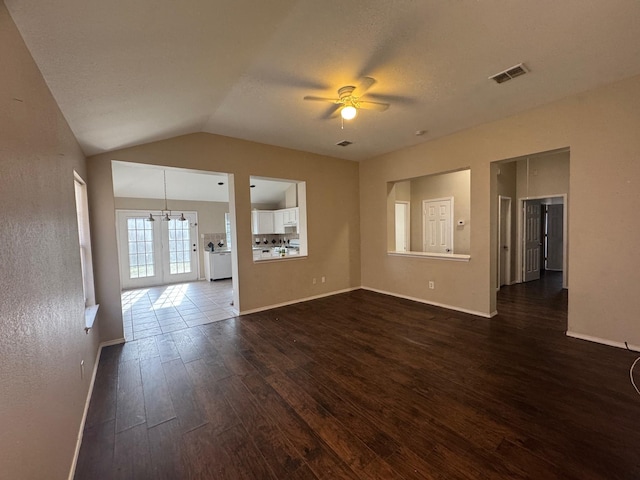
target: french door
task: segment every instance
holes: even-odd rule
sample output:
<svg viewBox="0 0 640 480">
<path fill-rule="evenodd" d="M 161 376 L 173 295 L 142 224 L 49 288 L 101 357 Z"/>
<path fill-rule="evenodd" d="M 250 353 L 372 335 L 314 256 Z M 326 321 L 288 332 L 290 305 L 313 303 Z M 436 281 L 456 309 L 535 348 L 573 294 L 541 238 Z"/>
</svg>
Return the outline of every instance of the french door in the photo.
<svg viewBox="0 0 640 480">
<path fill-rule="evenodd" d="M 164 222 L 158 214 L 153 222 L 148 221 L 149 212 L 120 210 L 116 212 L 121 285 L 123 289 L 138 288 L 174 283 L 193 281 L 198 280 L 197 227 L 197 212 L 184 212 L 185 221 L 181 221 L 176 218 Z"/>
</svg>

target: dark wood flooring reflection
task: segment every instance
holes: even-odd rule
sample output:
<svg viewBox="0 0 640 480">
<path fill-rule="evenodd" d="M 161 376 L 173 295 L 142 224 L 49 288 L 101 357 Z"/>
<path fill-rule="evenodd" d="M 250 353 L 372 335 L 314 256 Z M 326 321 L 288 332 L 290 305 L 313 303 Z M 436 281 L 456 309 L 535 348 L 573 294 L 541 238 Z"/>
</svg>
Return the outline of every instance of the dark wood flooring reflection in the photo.
<svg viewBox="0 0 640 480">
<path fill-rule="evenodd" d="M 489 320 L 361 290 L 349 293 L 146 338 L 103 349 L 75 479 L 510 479 L 640 479 L 640 399 L 629 384 L 628 368 L 635 357 L 632 353 L 566 337 L 566 294 L 551 275 L 543 282 L 502 288 L 498 307 L 501 315 Z"/>
</svg>

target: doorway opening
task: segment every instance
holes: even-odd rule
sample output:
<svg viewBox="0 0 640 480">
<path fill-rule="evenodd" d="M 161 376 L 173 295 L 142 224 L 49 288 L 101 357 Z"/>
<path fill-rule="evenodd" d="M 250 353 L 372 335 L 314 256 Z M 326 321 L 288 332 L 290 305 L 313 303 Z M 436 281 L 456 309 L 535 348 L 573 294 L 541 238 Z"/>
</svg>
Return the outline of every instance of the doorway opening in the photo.
<svg viewBox="0 0 640 480">
<path fill-rule="evenodd" d="M 492 212 L 492 277 L 495 287 L 491 293 L 492 311 L 499 313 L 497 308 L 504 308 L 504 301 L 498 301 L 508 292 L 518 291 L 520 296 L 534 291 L 536 281 L 545 280 L 554 288 L 540 287 L 536 295 L 548 293 L 555 296 L 555 286 L 567 290 L 569 282 L 568 261 L 569 172 L 570 154 L 568 147 L 557 150 L 492 162 L 491 206 Z M 514 289 L 515 284 L 526 284 L 530 287 Z"/>
<path fill-rule="evenodd" d="M 561 272 L 562 278 L 562 287 L 567 289 L 567 267 L 566 263 L 567 255 L 566 229 L 567 223 L 566 195 L 552 197 L 521 199 L 522 211 L 521 253 L 521 276 L 523 283 L 537 280 L 548 271 Z"/>
<path fill-rule="evenodd" d="M 112 170 L 120 278 L 122 294 L 125 339 L 130 340 L 147 335 L 167 333 L 181 324 L 176 315 L 187 325 L 218 320 L 236 315 L 239 310 L 237 246 L 234 186 L 234 176 L 229 174 L 117 161 L 112 161 Z M 231 273 L 223 277 L 230 280 L 211 282 L 205 279 L 205 266 L 216 254 L 231 258 L 230 267 Z"/>
</svg>

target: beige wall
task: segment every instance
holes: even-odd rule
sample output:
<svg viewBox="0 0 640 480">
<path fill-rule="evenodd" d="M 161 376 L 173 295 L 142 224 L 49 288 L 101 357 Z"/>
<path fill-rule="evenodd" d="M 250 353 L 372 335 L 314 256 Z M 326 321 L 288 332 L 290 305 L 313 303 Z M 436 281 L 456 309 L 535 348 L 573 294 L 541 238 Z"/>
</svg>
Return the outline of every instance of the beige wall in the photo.
<svg viewBox="0 0 640 480">
<path fill-rule="evenodd" d="M 98 297 L 109 313 L 109 325 L 103 325 L 105 339 L 122 337 L 115 231 L 114 202 L 111 174 L 111 160 L 126 161 L 229 173 L 234 174 L 235 188 L 235 207 L 237 216 L 238 256 L 240 310 L 245 311 L 360 286 L 360 250 L 358 175 L 358 163 L 208 134 L 203 133 L 183 136 L 95 156 L 88 159 L 88 167 L 92 188 L 91 208 L 96 220 L 93 226 L 97 244 L 95 251 L 96 275 L 99 280 Z M 254 263 L 251 249 L 250 196 L 249 181 L 250 175 L 306 181 L 306 189 L 308 228 L 308 257 L 283 261 Z M 326 283 L 312 284 L 312 278 L 326 276 Z"/>
<path fill-rule="evenodd" d="M 0 201 L 2 205 L 0 298 L 0 477 L 8 479 L 64 479 L 69 475 L 99 341 L 99 318 L 95 329 L 84 334 L 84 304 L 74 194 L 73 169 L 86 178 L 84 157 L 2 2 L 0 2 L 0 57 L 2 61 L 0 80 Z M 85 374 L 82 380 L 80 373 L 80 361 L 85 360 Z"/>
<path fill-rule="evenodd" d="M 196 242 L 198 246 L 199 266 L 200 278 L 204 278 L 204 246 L 200 235 L 215 233 L 225 233 L 225 213 L 229 213 L 229 205 L 225 202 L 214 202 L 192 201 L 176 200 L 170 199 L 168 206 L 175 212 L 197 212 L 198 216 L 198 238 Z M 164 207 L 164 199 L 149 199 L 114 197 L 114 204 L 116 209 L 135 210 L 162 210 Z"/>
<path fill-rule="evenodd" d="M 525 198 L 537 198 L 541 197 L 561 195 L 569 193 L 569 175 L 570 165 L 569 163 L 570 151 L 562 151 L 555 153 L 529 157 L 517 161 L 517 195 L 518 199 Z"/>
<path fill-rule="evenodd" d="M 487 314 L 495 311 L 495 274 L 497 197 L 498 187 L 497 175 L 492 175 L 491 162 L 570 147 L 569 264 L 572 279 L 569 294 L 569 331 L 608 340 L 640 345 L 640 324 L 636 321 L 640 303 L 636 290 L 640 280 L 640 257 L 633 253 L 640 242 L 640 226 L 634 220 L 640 207 L 640 189 L 637 184 L 640 173 L 640 115 L 640 77 L 634 77 L 599 89 L 578 95 L 508 118 L 363 162 L 360 169 L 361 235 L 369 241 L 362 243 L 362 282 L 364 286 Z M 386 182 L 445 171 L 471 166 L 471 259 L 468 263 L 387 256 L 385 243 L 386 220 L 380 213 L 386 210 Z M 616 248 L 602 248 L 611 231 L 617 232 Z M 595 218 L 606 218 L 610 228 L 601 229 Z M 425 287 L 430 279 L 437 283 L 434 291 Z"/>
</svg>

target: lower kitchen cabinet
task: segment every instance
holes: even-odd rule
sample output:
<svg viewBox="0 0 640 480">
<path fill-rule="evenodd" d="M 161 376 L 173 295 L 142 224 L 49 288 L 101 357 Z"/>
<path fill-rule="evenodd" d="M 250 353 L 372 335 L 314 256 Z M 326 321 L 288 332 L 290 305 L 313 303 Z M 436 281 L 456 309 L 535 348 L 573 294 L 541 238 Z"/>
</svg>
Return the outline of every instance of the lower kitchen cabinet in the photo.
<svg viewBox="0 0 640 480">
<path fill-rule="evenodd" d="M 231 257 L 232 253 L 229 251 L 223 251 L 217 252 L 206 252 L 205 265 L 205 278 L 210 281 L 215 280 L 230 278 L 232 277 Z"/>
</svg>

